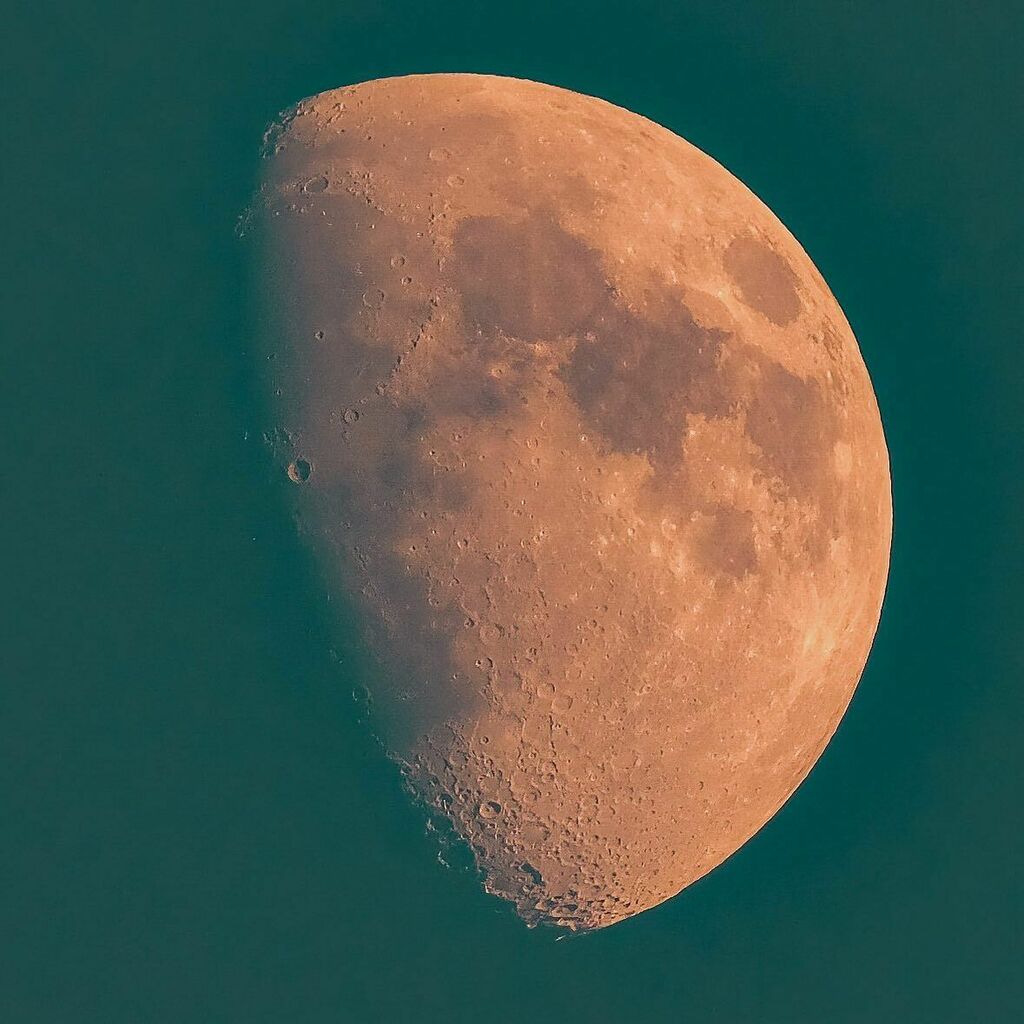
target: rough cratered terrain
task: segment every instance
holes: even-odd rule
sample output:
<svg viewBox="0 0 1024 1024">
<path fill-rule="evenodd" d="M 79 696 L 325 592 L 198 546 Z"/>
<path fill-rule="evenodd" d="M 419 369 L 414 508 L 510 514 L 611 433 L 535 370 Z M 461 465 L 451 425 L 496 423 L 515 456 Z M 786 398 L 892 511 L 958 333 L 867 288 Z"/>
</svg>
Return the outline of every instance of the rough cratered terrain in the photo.
<svg viewBox="0 0 1024 1024">
<path fill-rule="evenodd" d="M 607 103 L 535 83 L 481 76 L 437 75 L 384 80 L 329 92 L 300 103 L 267 135 L 263 182 L 248 223 L 260 247 L 275 435 L 301 524 L 333 593 L 355 604 L 382 670 L 372 696 L 386 740 L 419 797 L 471 844 L 490 891 L 514 901 L 524 920 L 584 929 L 607 925 L 667 899 L 724 860 L 768 821 L 806 775 L 833 733 L 860 676 L 876 626 L 887 572 L 891 517 L 887 454 L 873 392 L 853 336 L 835 300 L 801 248 L 764 205 L 714 161 L 665 129 Z"/>
</svg>

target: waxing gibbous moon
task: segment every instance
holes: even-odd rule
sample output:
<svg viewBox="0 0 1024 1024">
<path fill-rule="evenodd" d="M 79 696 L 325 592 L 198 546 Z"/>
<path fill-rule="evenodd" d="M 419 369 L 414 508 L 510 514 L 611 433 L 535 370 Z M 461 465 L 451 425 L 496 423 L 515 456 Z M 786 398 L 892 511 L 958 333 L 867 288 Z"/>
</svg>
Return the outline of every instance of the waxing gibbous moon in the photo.
<svg viewBox="0 0 1024 1024">
<path fill-rule="evenodd" d="M 258 252 L 272 442 L 300 526 L 333 598 L 358 620 L 379 667 L 371 690 L 379 729 L 417 797 L 471 846 L 487 890 L 514 902 L 523 920 L 582 930 L 606 926 L 664 901 L 722 862 L 763 826 L 803 780 L 836 729 L 863 669 L 878 621 L 888 567 L 892 512 L 887 452 L 872 386 L 845 316 L 805 252 L 765 205 L 715 161 L 661 126 L 600 100 L 526 81 L 475 75 L 422 75 L 376 81 L 324 93 L 299 103 L 266 133 L 261 185 L 246 222 Z"/>
</svg>

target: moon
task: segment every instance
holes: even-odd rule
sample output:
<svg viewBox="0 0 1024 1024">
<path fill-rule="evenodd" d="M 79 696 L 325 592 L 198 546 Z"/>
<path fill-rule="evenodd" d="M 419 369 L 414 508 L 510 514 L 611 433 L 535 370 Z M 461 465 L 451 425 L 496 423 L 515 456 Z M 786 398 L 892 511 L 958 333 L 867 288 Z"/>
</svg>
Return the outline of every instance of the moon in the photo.
<svg viewBox="0 0 1024 1024">
<path fill-rule="evenodd" d="M 763 203 L 715 161 L 666 129 L 604 101 L 531 81 L 445 73 L 385 79 L 323 93 L 299 103 L 266 133 L 259 189 L 244 222 L 259 263 L 264 368 L 273 420 L 267 433 L 299 526 L 334 601 L 356 618 L 378 666 L 371 692 L 378 728 L 418 800 L 471 847 L 486 890 L 512 902 L 524 922 L 580 930 L 602 928 L 662 903 L 728 858 L 768 821 L 804 779 L 837 728 L 863 670 L 878 622 L 887 573 L 892 521 L 888 456 L 872 385 L 845 315 L 803 249 Z"/>
</svg>

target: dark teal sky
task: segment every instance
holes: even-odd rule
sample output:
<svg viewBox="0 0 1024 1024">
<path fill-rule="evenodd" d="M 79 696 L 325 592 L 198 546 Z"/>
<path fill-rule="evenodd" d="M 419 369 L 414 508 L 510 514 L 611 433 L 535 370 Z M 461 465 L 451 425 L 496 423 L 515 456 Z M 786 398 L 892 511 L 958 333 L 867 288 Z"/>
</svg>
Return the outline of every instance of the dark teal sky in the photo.
<svg viewBox="0 0 1024 1024">
<path fill-rule="evenodd" d="M 1021 143 L 1020 4 L 574 4 L 226 3 L 50 4 L 26 17 L 3 15 L 15 93 L 4 123 L 7 230 L 4 315 L 7 567 L 2 680 L 1 1020 L 19 1023 L 652 1022 L 895 1024 L 1015 1021 L 1019 1015 L 1022 602 Z M 603 933 L 563 942 L 526 930 L 463 874 L 445 871 L 356 714 L 345 669 L 333 663 L 299 549 L 275 500 L 263 454 L 244 434 L 253 422 L 244 268 L 232 227 L 247 198 L 262 129 L 280 108 L 319 90 L 388 74 L 455 70 L 515 74 L 595 94 L 659 121 L 713 155 L 759 194 L 803 243 L 845 309 L 874 380 L 893 460 L 895 532 L 890 588 L 874 653 L 848 716 L 808 782 L 765 829 L 730 861 L 670 903 Z"/>
</svg>

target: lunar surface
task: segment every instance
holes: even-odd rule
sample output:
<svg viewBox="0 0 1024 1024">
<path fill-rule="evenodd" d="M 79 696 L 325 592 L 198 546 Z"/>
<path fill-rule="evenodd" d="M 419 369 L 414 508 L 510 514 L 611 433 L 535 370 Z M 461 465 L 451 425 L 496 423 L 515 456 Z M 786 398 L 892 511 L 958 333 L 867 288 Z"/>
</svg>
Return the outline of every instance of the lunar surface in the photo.
<svg viewBox="0 0 1024 1024">
<path fill-rule="evenodd" d="M 523 920 L 581 930 L 603 927 L 663 902 L 722 862 L 763 826 L 801 783 L 836 729 L 862 672 L 878 620 L 888 567 L 892 511 L 887 453 L 874 393 L 852 332 L 824 281 L 794 238 L 753 194 L 713 160 L 661 126 L 602 101 L 540 84 L 486 76 L 430 75 L 374 81 L 301 101 L 267 132 L 260 187 L 245 222 L 260 267 L 272 444 L 296 517 L 333 598 L 358 620 L 379 667 L 371 693 L 379 729 L 419 800 L 470 845 L 488 891 L 512 901 Z"/>
</svg>

